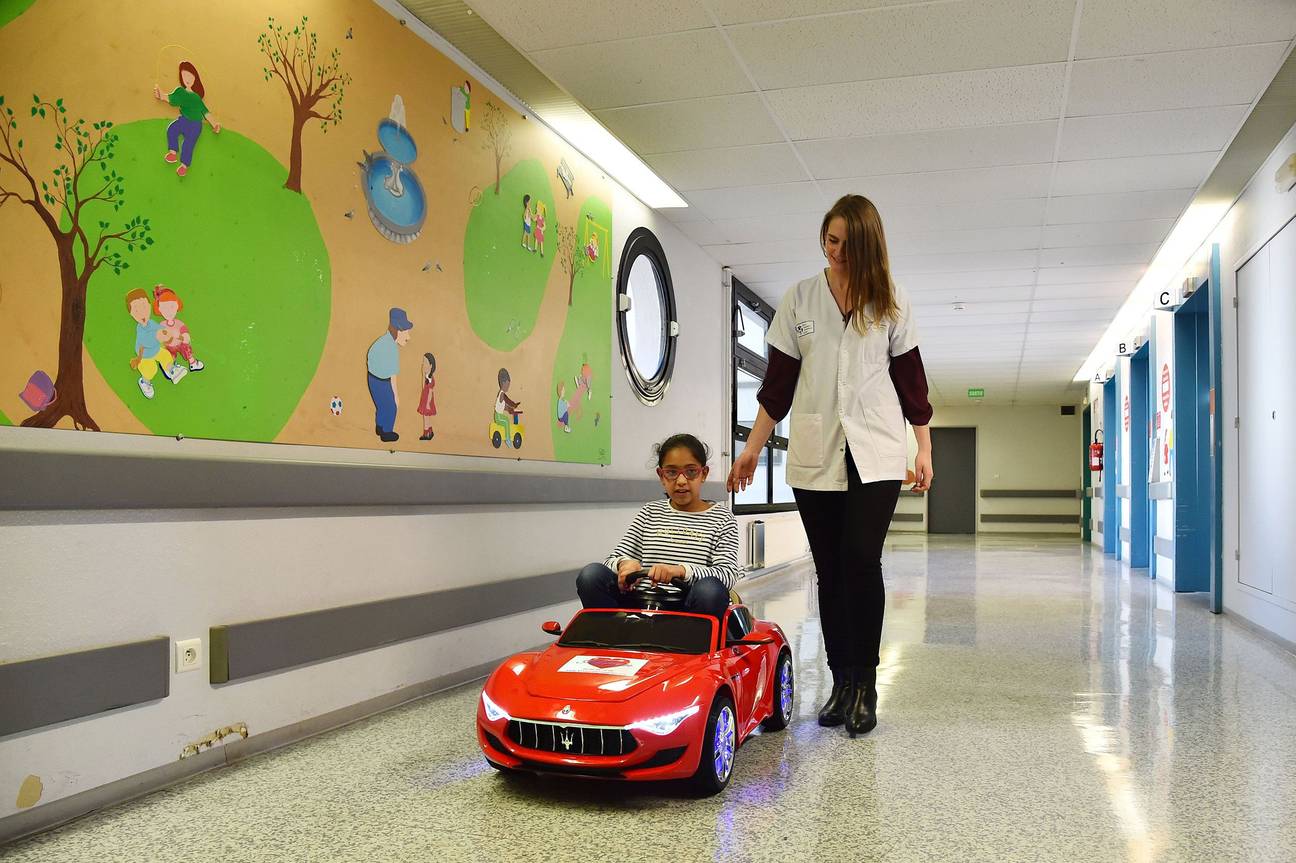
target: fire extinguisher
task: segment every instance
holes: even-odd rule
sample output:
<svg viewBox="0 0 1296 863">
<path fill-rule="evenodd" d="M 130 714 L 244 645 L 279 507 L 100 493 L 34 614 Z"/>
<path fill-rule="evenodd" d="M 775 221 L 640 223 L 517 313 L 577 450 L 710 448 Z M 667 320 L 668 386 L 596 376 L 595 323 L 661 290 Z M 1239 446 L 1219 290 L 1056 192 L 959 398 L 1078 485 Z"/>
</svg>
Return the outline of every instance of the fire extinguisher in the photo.
<svg viewBox="0 0 1296 863">
<path fill-rule="evenodd" d="M 1103 434 L 1103 429 L 1097 429 L 1094 434 L 1094 438 L 1089 447 L 1089 469 L 1093 472 L 1101 472 L 1103 469 L 1103 444 L 1100 439 Z"/>
</svg>

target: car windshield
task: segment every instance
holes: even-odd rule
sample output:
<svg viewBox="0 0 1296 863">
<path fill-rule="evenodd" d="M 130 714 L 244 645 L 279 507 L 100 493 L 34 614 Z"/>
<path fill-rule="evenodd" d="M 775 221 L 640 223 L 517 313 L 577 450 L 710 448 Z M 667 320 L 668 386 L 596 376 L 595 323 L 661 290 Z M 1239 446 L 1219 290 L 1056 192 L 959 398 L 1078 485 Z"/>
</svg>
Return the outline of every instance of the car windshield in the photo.
<svg viewBox="0 0 1296 863">
<path fill-rule="evenodd" d="M 557 644 L 561 646 L 605 648 L 693 654 L 701 654 L 710 651 L 712 637 L 712 624 L 708 618 L 665 613 L 650 613 L 638 611 L 588 611 L 578 614 Z"/>
</svg>

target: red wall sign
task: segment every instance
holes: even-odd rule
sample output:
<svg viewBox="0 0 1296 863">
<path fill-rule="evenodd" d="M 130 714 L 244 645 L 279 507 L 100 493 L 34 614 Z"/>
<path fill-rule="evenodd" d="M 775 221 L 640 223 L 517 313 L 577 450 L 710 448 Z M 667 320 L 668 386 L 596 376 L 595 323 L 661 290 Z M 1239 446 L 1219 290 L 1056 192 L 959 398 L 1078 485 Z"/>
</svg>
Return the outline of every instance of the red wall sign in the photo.
<svg viewBox="0 0 1296 863">
<path fill-rule="evenodd" d="M 1171 406 L 1171 383 L 1170 372 L 1167 364 L 1163 364 L 1161 375 L 1161 385 L 1160 390 L 1162 406 L 1163 410 L 1169 411 Z"/>
</svg>

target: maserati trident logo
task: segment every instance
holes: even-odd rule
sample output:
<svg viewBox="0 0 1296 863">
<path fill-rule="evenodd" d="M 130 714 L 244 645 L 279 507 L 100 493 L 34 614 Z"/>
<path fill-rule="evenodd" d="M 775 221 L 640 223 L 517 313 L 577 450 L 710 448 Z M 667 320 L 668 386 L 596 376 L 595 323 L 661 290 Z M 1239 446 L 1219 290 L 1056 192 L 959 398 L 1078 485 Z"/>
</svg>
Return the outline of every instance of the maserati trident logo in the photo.
<svg viewBox="0 0 1296 863">
<path fill-rule="evenodd" d="M 560 734 L 560 742 L 564 749 L 570 751 L 574 743 L 574 738 L 571 731 L 568 729 L 563 729 Z"/>
</svg>

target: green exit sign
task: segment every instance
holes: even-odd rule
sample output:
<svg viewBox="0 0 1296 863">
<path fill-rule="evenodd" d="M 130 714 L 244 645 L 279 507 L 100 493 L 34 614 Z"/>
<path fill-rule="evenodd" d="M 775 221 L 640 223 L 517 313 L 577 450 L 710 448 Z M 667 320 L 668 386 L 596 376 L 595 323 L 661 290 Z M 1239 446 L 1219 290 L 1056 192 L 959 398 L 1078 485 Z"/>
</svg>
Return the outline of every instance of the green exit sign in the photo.
<svg viewBox="0 0 1296 863">
<path fill-rule="evenodd" d="M 969 398 L 975 399 L 978 398 L 983 398 L 985 394 L 984 388 L 969 388 L 967 392 Z"/>
</svg>

